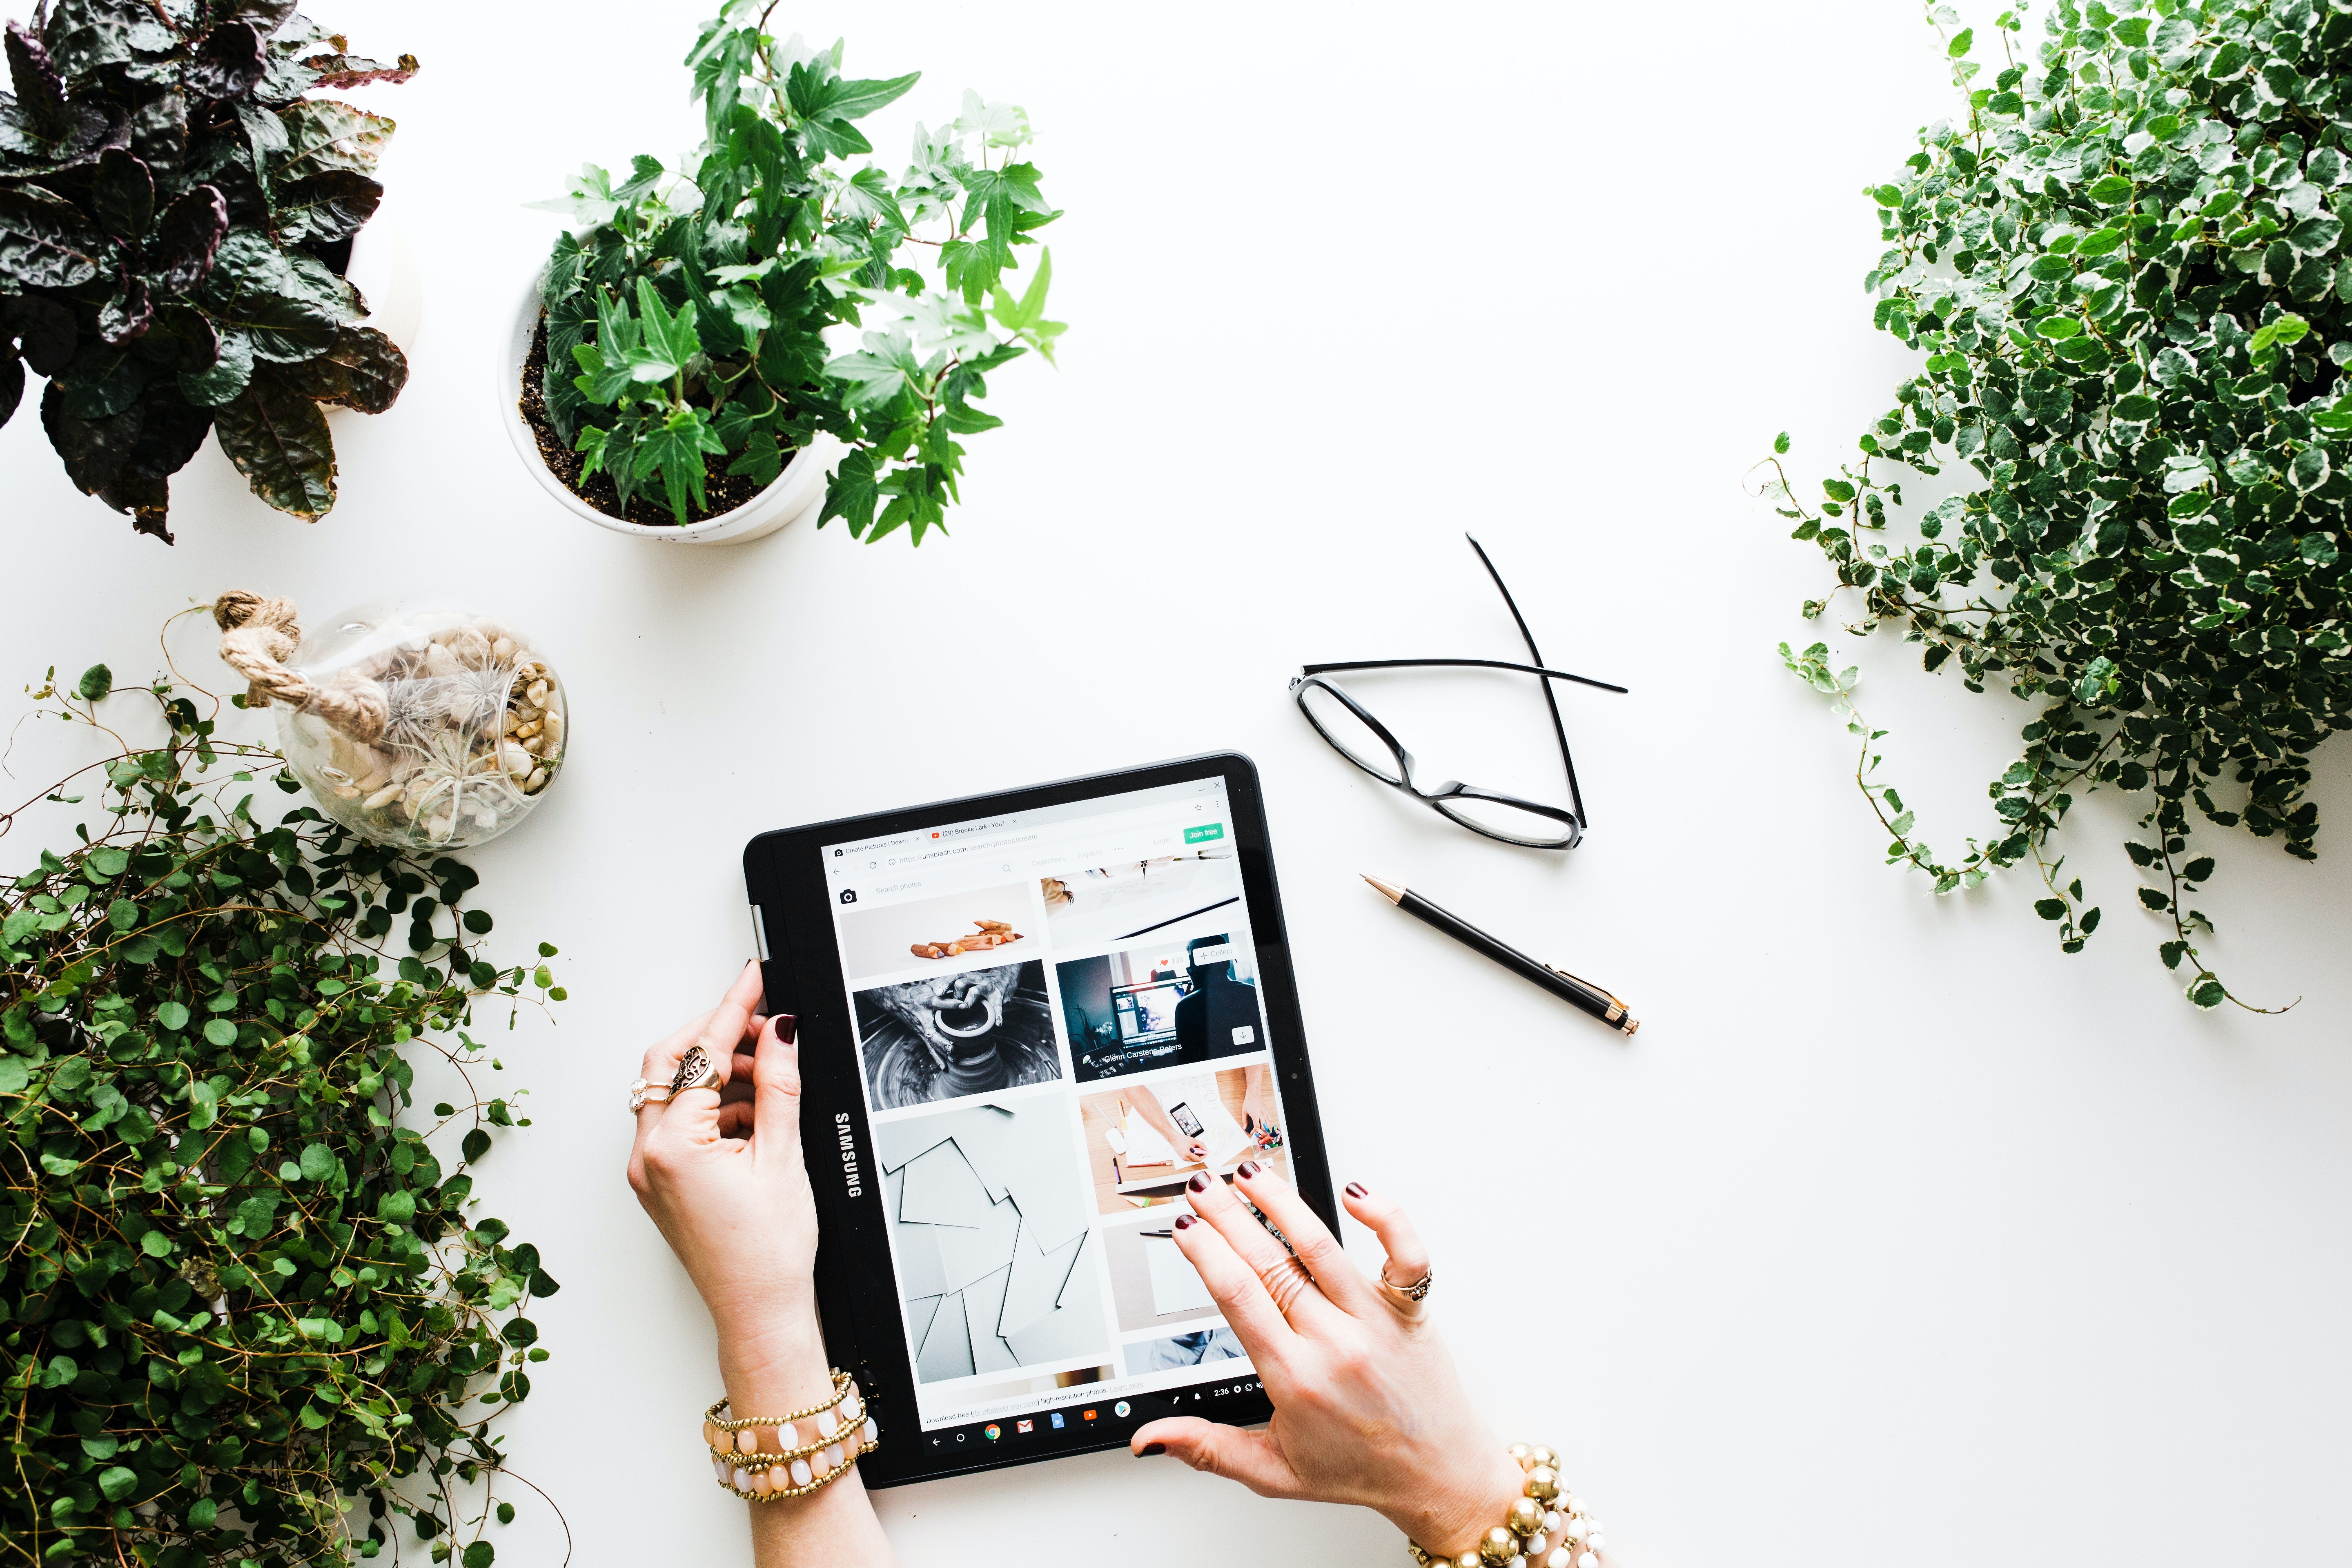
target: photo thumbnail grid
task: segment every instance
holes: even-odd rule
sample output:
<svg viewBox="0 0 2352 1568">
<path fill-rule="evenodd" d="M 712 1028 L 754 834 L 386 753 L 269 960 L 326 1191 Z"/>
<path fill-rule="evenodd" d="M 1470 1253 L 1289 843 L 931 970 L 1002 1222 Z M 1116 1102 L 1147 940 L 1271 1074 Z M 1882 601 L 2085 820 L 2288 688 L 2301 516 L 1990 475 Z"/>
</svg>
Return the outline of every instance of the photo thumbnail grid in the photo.
<svg viewBox="0 0 2352 1568">
<path fill-rule="evenodd" d="M 1053 820 L 960 825 L 834 853 L 836 928 L 882 1184 L 900 1316 L 926 1427 L 1047 1404 L 1067 1390 L 1163 1386 L 1198 1377 L 1190 1368 L 1235 1361 L 1240 1350 L 1196 1274 L 1154 1222 L 1202 1169 L 1223 1176 L 1252 1155 L 1288 1174 L 1251 936 L 1220 784 L 1174 798 L 1108 797 Z"/>
</svg>

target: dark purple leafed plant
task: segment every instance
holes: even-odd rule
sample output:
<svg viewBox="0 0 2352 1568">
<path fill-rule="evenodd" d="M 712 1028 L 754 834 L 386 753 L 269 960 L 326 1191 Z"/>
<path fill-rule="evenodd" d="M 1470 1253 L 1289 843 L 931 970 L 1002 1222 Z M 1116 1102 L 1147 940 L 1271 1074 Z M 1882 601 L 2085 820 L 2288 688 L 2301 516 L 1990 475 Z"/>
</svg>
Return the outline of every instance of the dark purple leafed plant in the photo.
<svg viewBox="0 0 2352 1568">
<path fill-rule="evenodd" d="M 8 24 L 5 44 L 12 92 L 0 93 L 0 424 L 26 399 L 27 374 L 48 377 L 39 416 L 72 481 L 168 543 L 168 479 L 192 458 L 210 430 L 263 501 L 309 521 L 334 503 L 336 459 L 322 404 L 380 413 L 394 401 L 408 374 L 404 356 L 382 332 L 361 325 L 368 306 L 339 274 L 352 237 L 374 212 L 383 190 L 372 175 L 394 121 L 310 92 L 413 76 L 414 56 L 387 66 L 349 55 L 345 40 L 296 16 L 290 0 L 47 0 L 28 26 Z"/>
</svg>

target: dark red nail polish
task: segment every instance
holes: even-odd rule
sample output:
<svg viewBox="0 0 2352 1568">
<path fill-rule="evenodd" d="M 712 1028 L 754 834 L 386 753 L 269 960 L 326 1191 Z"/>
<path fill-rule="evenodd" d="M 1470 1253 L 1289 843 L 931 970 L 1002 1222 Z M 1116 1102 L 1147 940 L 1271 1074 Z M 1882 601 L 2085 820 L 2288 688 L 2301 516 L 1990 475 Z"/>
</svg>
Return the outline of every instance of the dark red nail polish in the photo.
<svg viewBox="0 0 2352 1568">
<path fill-rule="evenodd" d="M 1172 1228 L 1178 1230 L 1187 1228 L 1194 1223 L 1194 1216 L 1188 1215 L 1182 1215 L 1176 1217 L 1172 1223 Z"/>
<path fill-rule="evenodd" d="M 1253 1178 L 1259 1173 L 1260 1167 L 1255 1160 L 1244 1160 L 1237 1168 L 1237 1174 L 1245 1180 Z"/>
<path fill-rule="evenodd" d="M 1347 1185 L 1345 1190 L 1349 1195 L 1360 1199 L 1368 1195 L 1368 1191 L 1360 1183 L 1351 1182 Z"/>
<path fill-rule="evenodd" d="M 1147 1445 L 1139 1450 L 1139 1457 L 1158 1457 L 1165 1454 L 1166 1448 L 1165 1444 L 1154 1442 Z"/>
<path fill-rule="evenodd" d="M 1204 1172 L 1194 1175 L 1188 1184 L 1189 1190 L 1194 1193 L 1202 1193 L 1207 1191 L 1212 1181 L 1208 1173 Z"/>
</svg>

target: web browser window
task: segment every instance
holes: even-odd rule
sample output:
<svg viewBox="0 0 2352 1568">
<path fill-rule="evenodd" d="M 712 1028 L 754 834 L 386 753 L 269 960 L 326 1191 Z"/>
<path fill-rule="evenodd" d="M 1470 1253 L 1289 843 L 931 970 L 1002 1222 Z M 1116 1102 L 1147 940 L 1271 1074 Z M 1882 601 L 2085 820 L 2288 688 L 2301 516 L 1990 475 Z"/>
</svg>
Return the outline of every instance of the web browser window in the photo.
<svg viewBox="0 0 2352 1568">
<path fill-rule="evenodd" d="M 1253 1369 L 1171 1234 L 1187 1183 L 1203 1170 L 1223 1177 L 1249 1157 L 1291 1176 L 1254 943 L 1223 780 L 1210 779 L 823 847 L 902 1320 L 924 1430 L 995 1420 L 1093 1419 L 1087 1402 L 1207 1383 L 1239 1385 Z"/>
</svg>

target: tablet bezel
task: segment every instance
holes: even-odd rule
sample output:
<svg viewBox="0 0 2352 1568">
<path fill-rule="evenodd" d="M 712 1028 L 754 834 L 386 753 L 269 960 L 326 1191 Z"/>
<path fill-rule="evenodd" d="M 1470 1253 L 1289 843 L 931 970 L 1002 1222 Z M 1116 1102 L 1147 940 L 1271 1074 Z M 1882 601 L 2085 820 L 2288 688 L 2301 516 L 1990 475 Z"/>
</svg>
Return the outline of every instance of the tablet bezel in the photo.
<svg viewBox="0 0 2352 1568">
<path fill-rule="evenodd" d="M 744 868 L 770 1011 L 795 1016 L 801 1042 L 803 1132 L 821 1229 L 815 1286 L 830 1359 L 856 1376 L 884 1435 L 881 1445 L 858 1466 L 867 1487 L 886 1487 L 1123 1447 L 1138 1426 L 1180 1410 L 1174 1389 L 1124 1396 L 1131 1414 L 1121 1418 L 1095 1400 L 1069 1401 L 1097 1412 L 1092 1420 L 1034 1435 L 1038 1441 L 977 1441 L 979 1426 L 922 1432 L 884 1227 L 881 1173 L 870 1165 L 872 1137 L 864 1102 L 854 1017 L 839 958 L 822 846 L 969 819 L 1033 810 L 1212 778 L 1223 780 L 1284 1111 L 1286 1149 L 1300 1194 L 1336 1233 L 1339 1211 L 1328 1169 L 1256 768 L 1244 754 L 1222 752 L 762 833 L 745 846 Z M 1272 1405 L 1255 1373 L 1221 1394 L 1186 1384 L 1180 1413 L 1245 1426 L 1270 1418 Z M 863 1195 L 852 1197 L 845 1173 L 855 1160 Z"/>
</svg>

